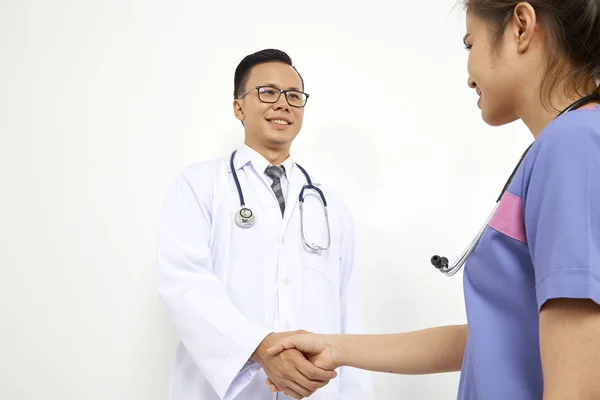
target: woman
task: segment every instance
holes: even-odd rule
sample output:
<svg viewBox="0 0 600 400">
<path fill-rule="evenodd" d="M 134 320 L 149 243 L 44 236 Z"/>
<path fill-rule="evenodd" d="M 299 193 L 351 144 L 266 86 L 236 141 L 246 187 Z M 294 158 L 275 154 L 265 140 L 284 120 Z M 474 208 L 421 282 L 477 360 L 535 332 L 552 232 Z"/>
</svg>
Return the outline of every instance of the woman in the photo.
<svg viewBox="0 0 600 400">
<path fill-rule="evenodd" d="M 465 297 L 468 325 L 443 327 L 392 335 L 324 335 L 302 334 L 283 339 L 269 351 L 273 354 L 292 348 L 302 351 L 319 367 L 329 369 L 348 366 L 375 371 L 403 374 L 427 374 L 461 370 L 458 399 L 510 400 L 541 399 L 600 399 L 600 172 L 600 2 L 596 0 L 533 0 L 526 2 L 503 0 L 466 0 L 467 33 L 463 41 L 470 52 L 468 66 L 469 86 L 477 91 L 483 119 L 491 126 L 500 126 L 521 118 L 536 139 L 526 153 L 490 222 L 464 270 Z"/>
</svg>

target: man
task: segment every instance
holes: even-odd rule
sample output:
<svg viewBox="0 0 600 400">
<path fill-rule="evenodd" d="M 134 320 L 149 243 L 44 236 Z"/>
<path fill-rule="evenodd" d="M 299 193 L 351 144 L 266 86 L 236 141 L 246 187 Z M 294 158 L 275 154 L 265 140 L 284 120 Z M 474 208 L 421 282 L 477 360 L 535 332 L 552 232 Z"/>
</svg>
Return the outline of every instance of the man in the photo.
<svg viewBox="0 0 600 400">
<path fill-rule="evenodd" d="M 361 400 L 373 398 L 370 378 L 366 372 L 348 368 L 334 372 L 318 369 L 295 350 L 284 352 L 276 357 L 267 356 L 266 350 L 280 338 L 302 330 L 323 333 L 363 333 L 362 308 L 354 257 L 354 234 L 350 214 L 343 202 L 314 175 L 310 180 L 323 194 L 328 206 L 329 232 L 322 199 L 318 191 L 305 189 L 303 210 L 299 205 L 299 195 L 308 178 L 290 156 L 290 146 L 301 129 L 306 98 L 303 81 L 288 55 L 278 50 L 264 50 L 245 57 L 236 69 L 234 81 L 234 115 L 244 124 L 245 140 L 234 156 L 190 165 L 179 174 L 168 191 L 160 218 L 158 250 L 158 290 L 173 320 L 181 339 L 172 368 L 169 400 L 266 400 L 295 398 Z M 272 383 L 283 393 L 272 393 L 267 383 Z"/>
</svg>

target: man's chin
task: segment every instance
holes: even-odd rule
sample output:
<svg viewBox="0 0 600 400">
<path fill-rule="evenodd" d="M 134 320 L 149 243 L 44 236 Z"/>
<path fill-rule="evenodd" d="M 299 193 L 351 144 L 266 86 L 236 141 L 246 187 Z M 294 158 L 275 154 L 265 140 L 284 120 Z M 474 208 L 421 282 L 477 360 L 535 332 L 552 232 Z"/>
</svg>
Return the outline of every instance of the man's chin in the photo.
<svg viewBox="0 0 600 400">
<path fill-rule="evenodd" d="M 268 141 L 274 145 L 284 146 L 289 147 L 297 135 L 291 132 L 271 131 L 268 136 Z"/>
</svg>

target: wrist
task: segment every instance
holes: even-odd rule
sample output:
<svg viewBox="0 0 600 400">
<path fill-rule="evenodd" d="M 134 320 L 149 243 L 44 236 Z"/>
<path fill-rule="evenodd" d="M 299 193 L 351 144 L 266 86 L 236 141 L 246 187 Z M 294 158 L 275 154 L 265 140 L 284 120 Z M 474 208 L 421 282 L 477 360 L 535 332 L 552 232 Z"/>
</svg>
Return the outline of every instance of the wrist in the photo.
<svg viewBox="0 0 600 400">
<path fill-rule="evenodd" d="M 279 340 L 285 337 L 292 336 L 296 334 L 307 334 L 311 332 L 309 332 L 302 330 L 296 330 L 298 331 L 282 332 L 276 333 L 272 332 L 267 335 L 261 342 L 257 347 L 249 359 L 256 362 L 264 367 L 264 362 L 269 356 L 267 350 L 272 346 Z"/>
<path fill-rule="evenodd" d="M 252 354 L 250 358 L 253 361 L 263 366 L 266 355 L 267 357 L 266 351 L 271 344 L 274 333 L 269 333 L 260 343 Z"/>
<path fill-rule="evenodd" d="M 348 346 L 348 335 L 341 335 L 332 335 L 329 342 L 330 346 L 330 350 L 332 361 L 337 367 L 341 367 L 349 365 L 348 353 L 350 350 Z"/>
</svg>

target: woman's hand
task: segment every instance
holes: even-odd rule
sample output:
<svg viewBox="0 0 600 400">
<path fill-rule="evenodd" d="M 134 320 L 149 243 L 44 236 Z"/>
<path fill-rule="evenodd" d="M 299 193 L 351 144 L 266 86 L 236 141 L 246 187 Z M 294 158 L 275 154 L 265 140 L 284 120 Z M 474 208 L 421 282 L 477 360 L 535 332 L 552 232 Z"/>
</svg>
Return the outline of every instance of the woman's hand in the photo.
<svg viewBox="0 0 600 400">
<path fill-rule="evenodd" d="M 296 334 L 279 340 L 267 350 L 267 354 L 274 355 L 290 349 L 296 349 L 304 354 L 306 358 L 319 368 L 332 371 L 340 366 L 337 359 L 339 353 L 339 349 L 334 339 L 335 335 L 301 334 Z"/>
</svg>

